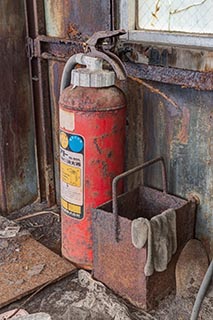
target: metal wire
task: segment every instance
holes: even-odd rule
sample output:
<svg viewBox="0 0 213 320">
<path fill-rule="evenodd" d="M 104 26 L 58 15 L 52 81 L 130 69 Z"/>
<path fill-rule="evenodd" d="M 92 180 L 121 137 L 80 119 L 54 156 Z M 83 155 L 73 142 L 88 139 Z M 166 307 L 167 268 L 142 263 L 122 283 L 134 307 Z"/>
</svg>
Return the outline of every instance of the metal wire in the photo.
<svg viewBox="0 0 213 320">
<path fill-rule="evenodd" d="M 213 33 L 213 22 L 212 18 L 213 14 L 213 4 L 212 0 L 170 0 L 166 1 L 162 0 L 138 0 L 138 24 L 140 29 L 149 30 L 159 31 L 182 32 L 193 33 L 206 34 Z"/>
</svg>

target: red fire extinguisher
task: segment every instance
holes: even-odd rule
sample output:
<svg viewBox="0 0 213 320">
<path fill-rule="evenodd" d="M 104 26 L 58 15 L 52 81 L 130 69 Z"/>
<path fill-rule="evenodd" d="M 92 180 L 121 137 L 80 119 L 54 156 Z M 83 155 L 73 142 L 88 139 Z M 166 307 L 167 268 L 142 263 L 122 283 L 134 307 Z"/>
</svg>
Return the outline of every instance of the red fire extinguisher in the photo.
<svg viewBox="0 0 213 320">
<path fill-rule="evenodd" d="M 59 104 L 60 110 L 60 146 L 61 200 L 62 246 L 62 255 L 83 268 L 91 269 L 93 260 L 92 247 L 92 216 L 91 209 L 111 199 L 111 182 L 114 177 L 124 171 L 124 155 L 126 108 L 125 96 L 121 90 L 114 85 L 116 72 L 118 78 L 123 80 L 127 77 L 119 59 L 111 51 L 108 56 L 105 51 L 97 51 L 96 45 L 99 41 L 99 50 L 101 40 L 126 33 L 122 30 L 112 31 L 95 33 L 87 42 L 87 54 L 75 54 L 67 62 L 63 71 L 61 86 L 61 92 Z M 103 60 L 107 61 L 115 71 L 103 69 Z M 76 64 L 86 65 L 86 68 L 73 69 Z"/>
</svg>

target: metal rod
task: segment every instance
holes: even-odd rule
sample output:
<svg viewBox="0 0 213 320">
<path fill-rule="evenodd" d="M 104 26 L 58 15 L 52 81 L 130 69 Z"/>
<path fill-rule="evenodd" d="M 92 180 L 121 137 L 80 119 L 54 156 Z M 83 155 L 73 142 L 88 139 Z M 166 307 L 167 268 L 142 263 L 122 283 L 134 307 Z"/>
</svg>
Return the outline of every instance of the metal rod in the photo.
<svg viewBox="0 0 213 320">
<path fill-rule="evenodd" d="M 56 56 L 47 52 L 43 52 L 41 55 L 41 58 L 47 60 L 52 60 L 61 62 L 65 62 L 69 59 L 61 56 Z"/>
<path fill-rule="evenodd" d="M 212 260 L 208 268 L 201 285 L 196 298 L 193 308 L 190 320 L 197 320 L 199 315 L 199 313 L 203 299 L 204 299 L 206 292 L 211 281 L 213 276 L 213 260 Z"/>
<path fill-rule="evenodd" d="M 146 162 L 138 166 L 123 173 L 122 173 L 114 178 L 112 182 L 112 208 L 115 219 L 115 224 L 116 240 L 118 243 L 119 239 L 119 235 L 120 231 L 119 220 L 118 210 L 117 197 L 117 184 L 120 179 L 121 179 L 145 168 L 156 163 L 157 162 L 161 162 L 162 176 L 163 192 L 167 194 L 167 180 L 165 163 L 163 157 L 158 157 L 154 159 Z"/>
</svg>

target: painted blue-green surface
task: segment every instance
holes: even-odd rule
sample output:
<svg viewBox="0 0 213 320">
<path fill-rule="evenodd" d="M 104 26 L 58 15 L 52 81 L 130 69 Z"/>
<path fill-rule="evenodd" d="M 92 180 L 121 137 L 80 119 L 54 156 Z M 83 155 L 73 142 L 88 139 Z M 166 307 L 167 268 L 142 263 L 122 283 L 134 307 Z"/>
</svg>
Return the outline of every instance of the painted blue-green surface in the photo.
<svg viewBox="0 0 213 320">
<path fill-rule="evenodd" d="M 196 236 L 204 242 L 208 250 L 213 254 L 213 102 L 213 92 L 198 91 L 193 89 L 185 89 L 178 86 L 153 83 L 154 87 L 158 89 L 169 97 L 174 103 L 168 101 L 160 95 L 151 93 L 146 89 L 143 104 L 143 111 L 144 119 L 143 123 L 144 131 L 144 146 L 145 160 L 150 159 L 158 155 L 163 155 L 166 160 L 167 164 L 169 188 L 170 193 L 186 198 L 191 194 L 197 195 L 201 201 L 198 207 L 196 226 Z M 157 177 L 159 176 L 153 168 L 147 176 L 146 182 L 155 186 L 160 187 Z"/>
</svg>

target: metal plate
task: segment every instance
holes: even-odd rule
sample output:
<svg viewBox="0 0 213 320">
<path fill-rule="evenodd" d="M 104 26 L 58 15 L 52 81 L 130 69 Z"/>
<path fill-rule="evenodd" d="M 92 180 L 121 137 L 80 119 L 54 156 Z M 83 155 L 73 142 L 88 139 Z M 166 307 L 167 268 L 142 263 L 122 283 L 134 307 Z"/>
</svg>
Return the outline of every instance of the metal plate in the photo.
<svg viewBox="0 0 213 320">
<path fill-rule="evenodd" d="M 76 268 L 70 263 L 54 253 L 35 240 L 28 236 L 5 239 L 0 239 L 1 262 L 0 265 L 0 286 L 1 290 L 0 299 L 0 308 L 34 291 L 38 288 L 49 282 L 55 281 L 73 272 Z"/>
</svg>

